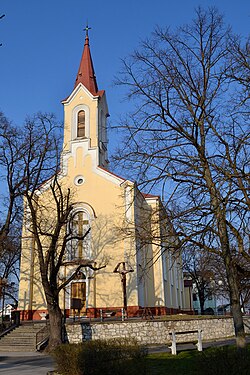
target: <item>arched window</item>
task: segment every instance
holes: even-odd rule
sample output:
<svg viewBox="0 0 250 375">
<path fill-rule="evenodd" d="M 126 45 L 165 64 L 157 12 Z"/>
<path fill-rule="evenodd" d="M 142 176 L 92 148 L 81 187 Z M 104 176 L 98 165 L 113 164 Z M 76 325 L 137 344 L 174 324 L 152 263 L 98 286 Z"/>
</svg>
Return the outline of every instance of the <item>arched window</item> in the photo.
<svg viewBox="0 0 250 375">
<path fill-rule="evenodd" d="M 70 238 L 68 249 L 68 257 L 71 261 L 79 259 L 89 259 L 90 255 L 90 225 L 89 218 L 88 214 L 84 211 L 76 211 L 72 216 L 70 220 L 69 226 L 69 230 Z"/>
<path fill-rule="evenodd" d="M 86 111 L 82 110 L 78 112 L 77 123 L 77 137 L 85 137 L 85 112 Z"/>
</svg>

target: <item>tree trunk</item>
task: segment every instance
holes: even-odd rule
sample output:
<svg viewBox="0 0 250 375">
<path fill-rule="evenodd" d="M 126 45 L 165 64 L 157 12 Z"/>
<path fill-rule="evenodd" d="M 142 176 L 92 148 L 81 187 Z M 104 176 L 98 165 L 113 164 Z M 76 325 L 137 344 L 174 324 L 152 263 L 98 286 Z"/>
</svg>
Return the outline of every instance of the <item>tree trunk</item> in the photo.
<svg viewBox="0 0 250 375">
<path fill-rule="evenodd" d="M 246 346 L 246 342 L 244 328 L 243 316 L 242 316 L 240 300 L 240 295 L 238 287 L 237 276 L 237 272 L 234 264 L 232 259 L 230 255 L 225 256 L 225 265 L 228 282 L 229 286 L 230 296 L 230 301 L 232 314 L 234 323 L 234 327 L 236 338 L 236 343 L 238 348 L 243 348 Z"/>
<path fill-rule="evenodd" d="M 64 329 L 63 319 L 62 315 L 61 310 L 57 301 L 54 301 L 52 304 L 48 303 L 49 323 L 49 335 L 50 333 L 49 341 L 48 350 L 51 351 L 54 349 L 64 341 L 63 338 L 63 327 Z"/>
<path fill-rule="evenodd" d="M 204 307 L 205 301 L 204 290 L 201 290 L 203 289 L 199 287 L 197 288 L 198 290 L 198 295 L 200 307 L 200 314 L 203 315 L 204 315 Z"/>
<path fill-rule="evenodd" d="M 242 348 L 246 346 L 246 341 L 245 337 L 244 328 L 243 317 L 241 311 L 240 298 L 240 294 L 238 286 L 238 280 L 237 273 L 233 259 L 233 251 L 230 247 L 230 244 L 227 226 L 226 214 L 226 210 L 224 205 L 222 205 L 223 200 L 219 190 L 216 188 L 209 165 L 204 152 L 201 154 L 201 158 L 204 162 L 204 172 L 205 180 L 207 184 L 209 190 L 211 203 L 217 223 L 218 232 L 220 240 L 222 256 L 224 260 L 226 272 L 229 288 L 231 309 L 233 317 L 236 340 L 237 347 Z"/>
<path fill-rule="evenodd" d="M 204 299 L 202 298 L 201 297 L 199 303 L 200 301 L 200 307 L 201 315 L 204 315 Z"/>
</svg>

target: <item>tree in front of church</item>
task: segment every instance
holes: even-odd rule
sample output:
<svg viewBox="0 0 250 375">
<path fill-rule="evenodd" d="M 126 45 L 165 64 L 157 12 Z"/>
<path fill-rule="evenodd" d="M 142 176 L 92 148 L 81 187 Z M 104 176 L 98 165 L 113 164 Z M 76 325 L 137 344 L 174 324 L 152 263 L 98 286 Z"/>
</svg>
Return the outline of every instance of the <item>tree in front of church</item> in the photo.
<svg viewBox="0 0 250 375">
<path fill-rule="evenodd" d="M 74 204 L 74 192 L 60 183 L 60 159 L 57 126 L 53 117 L 46 115 L 40 115 L 27 123 L 25 140 L 28 153 L 23 153 L 22 160 L 26 168 L 25 188 L 23 189 L 24 205 L 23 248 L 32 241 L 34 241 L 34 262 L 36 258 L 38 262 L 39 276 L 45 297 L 49 319 L 49 349 L 51 350 L 64 341 L 64 321 L 61 310 L 59 293 L 63 291 L 70 282 L 76 278 L 81 269 L 87 267 L 95 271 L 105 266 L 98 267 L 90 260 L 82 257 L 76 261 L 68 262 L 68 254 L 74 241 L 81 242 L 88 236 L 90 228 L 80 232 L 75 230 L 72 225 Z M 65 264 L 72 266 L 70 274 L 65 274 Z"/>
<path fill-rule="evenodd" d="M 6 193 L 2 205 L 2 224 L 0 230 L 1 245 L 6 244 L 2 249 L 2 262 L 15 259 L 10 257 L 13 252 L 13 246 L 10 246 L 10 240 L 14 230 L 14 224 L 23 221 L 22 240 L 22 248 L 33 238 L 35 251 L 34 259 L 26 259 L 22 258 L 22 262 L 32 262 L 37 261 L 39 276 L 44 293 L 50 320 L 49 344 L 51 349 L 63 341 L 63 322 L 61 309 L 59 303 L 59 294 L 84 266 L 95 270 L 103 267 L 96 267 L 89 259 L 82 259 L 77 264 L 73 264 L 70 276 L 66 278 L 62 275 L 66 254 L 69 248 L 68 243 L 74 240 L 83 241 L 88 234 L 88 230 L 80 234 L 70 230 L 69 222 L 72 216 L 74 193 L 68 189 L 64 189 L 60 184 L 60 173 L 59 169 L 60 161 L 59 150 L 61 145 L 58 140 L 60 129 L 53 115 L 39 113 L 31 118 L 27 118 L 24 125 L 19 128 L 13 125 L 1 114 L 1 134 L 0 163 L 3 186 L 5 181 Z M 46 203 L 38 198 L 47 188 L 49 198 Z M 21 238 L 21 230 L 19 225 L 19 230 L 16 236 Z M 24 205 L 21 198 L 24 197 Z M 11 266 L 8 261 L 7 267 Z"/>
<path fill-rule="evenodd" d="M 72 225 L 74 204 L 73 201 L 74 195 L 69 188 L 65 190 L 61 185 L 57 173 L 49 181 L 45 183 L 48 196 L 44 198 L 44 194 L 46 195 L 44 184 L 32 191 L 28 190 L 25 191 L 25 202 L 27 206 L 25 212 L 24 220 L 26 228 L 23 233 L 27 240 L 31 235 L 35 242 L 35 256 L 38 260 L 41 281 L 46 301 L 49 318 L 49 350 L 53 349 L 64 341 L 64 321 L 61 310 L 60 303 L 60 294 L 72 280 L 76 279 L 82 268 L 87 268 L 96 271 L 104 267 L 104 266 L 97 267 L 95 263 L 91 260 L 83 257 L 74 261 L 69 262 L 68 257 L 71 247 L 73 241 L 83 242 L 89 233 L 90 227 L 83 232 L 75 231 Z M 65 275 L 65 266 L 70 264 L 72 268 L 70 274 Z M 41 192 L 43 195 L 43 200 L 39 199 Z M 42 169 L 42 162 L 40 166 Z"/>
<path fill-rule="evenodd" d="M 147 39 L 134 54 L 123 62 L 123 73 L 118 83 L 129 88 L 128 97 L 136 107 L 134 112 L 120 124 L 126 135 L 125 143 L 118 152 L 116 159 L 136 174 L 139 186 L 150 191 L 160 190 L 168 211 L 169 219 L 173 224 L 179 239 L 177 245 L 179 249 L 188 245 L 220 257 L 226 275 L 237 343 L 240 347 L 245 345 L 244 327 L 241 309 L 237 264 L 239 258 L 249 263 L 249 181 L 250 150 L 249 109 L 249 42 L 234 36 L 230 28 L 225 25 L 223 18 L 215 8 L 205 10 L 198 8 L 194 21 L 175 30 L 156 28 L 151 38 Z"/>
</svg>

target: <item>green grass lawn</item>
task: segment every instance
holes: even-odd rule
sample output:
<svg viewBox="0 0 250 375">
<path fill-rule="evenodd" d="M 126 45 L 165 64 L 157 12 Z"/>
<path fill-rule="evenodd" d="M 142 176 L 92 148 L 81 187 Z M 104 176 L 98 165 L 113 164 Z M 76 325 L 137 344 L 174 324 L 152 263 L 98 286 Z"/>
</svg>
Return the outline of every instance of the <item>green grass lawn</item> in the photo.
<svg viewBox="0 0 250 375">
<path fill-rule="evenodd" d="M 115 339 L 112 341 L 106 341 L 102 340 L 90 341 L 80 344 L 67 344 L 61 345 L 52 353 L 57 364 L 57 369 L 60 374 L 65 375 L 250 375 L 250 344 L 243 350 L 239 350 L 234 346 L 229 346 L 205 349 L 202 353 L 196 350 L 182 351 L 176 356 L 169 353 L 165 353 L 149 354 L 135 342 L 124 339 Z"/>
<path fill-rule="evenodd" d="M 148 375 L 202 375 L 204 374 L 209 375 L 250 375 L 250 345 L 247 350 L 240 352 L 234 347 L 214 348 L 207 349 L 201 353 L 194 350 L 181 352 L 176 356 L 174 356 L 169 353 L 151 354 L 146 357 L 146 373 Z"/>
<path fill-rule="evenodd" d="M 196 374 L 195 370 L 197 359 L 198 352 L 194 351 L 184 351 L 175 356 L 174 356 L 169 353 L 163 353 L 151 354 L 146 357 L 146 373 L 152 375 L 160 375 L 164 374 L 175 375 L 179 374 L 192 375 Z"/>
</svg>

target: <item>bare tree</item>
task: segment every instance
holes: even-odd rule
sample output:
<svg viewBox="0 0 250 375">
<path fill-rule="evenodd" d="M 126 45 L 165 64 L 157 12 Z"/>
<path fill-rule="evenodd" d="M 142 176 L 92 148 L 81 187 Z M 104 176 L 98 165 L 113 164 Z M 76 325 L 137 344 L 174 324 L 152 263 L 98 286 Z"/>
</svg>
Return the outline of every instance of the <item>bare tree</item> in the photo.
<svg viewBox="0 0 250 375">
<path fill-rule="evenodd" d="M 201 314 L 202 316 L 205 312 L 204 307 L 207 300 L 212 297 L 213 298 L 218 299 L 218 297 L 224 297 L 228 300 L 229 297 L 227 285 L 223 271 L 223 265 L 220 257 L 212 253 L 204 252 L 200 248 L 192 246 L 186 246 L 183 250 L 183 270 L 186 275 L 191 278 L 196 289 L 199 301 Z"/>
<path fill-rule="evenodd" d="M 25 176 L 25 170 L 21 161 L 22 153 L 24 152 L 25 148 L 20 138 L 20 133 L 18 128 L 13 126 L 4 115 L 0 111 L 0 179 L 2 186 L 0 198 L 1 207 L 0 236 L 1 243 L 8 235 L 13 223 L 18 220 L 20 211 L 20 198 L 22 194 L 22 189 Z"/>
<path fill-rule="evenodd" d="M 81 235 L 74 233 L 69 225 L 74 205 L 70 189 L 65 190 L 61 187 L 57 174 L 50 180 L 47 199 L 39 195 L 45 191 L 43 185 L 38 189 L 32 191 L 26 191 L 25 196 L 27 203 L 26 215 L 29 215 L 26 219 L 28 231 L 35 240 L 35 248 L 38 258 L 42 284 L 48 309 L 50 326 L 49 349 L 51 350 L 63 342 L 63 328 L 64 324 L 59 301 L 59 294 L 77 275 L 81 269 L 87 267 L 96 271 L 106 266 L 97 267 L 91 259 L 78 259 L 73 262 L 67 262 L 67 254 L 69 250 L 69 243 L 73 240 L 84 241 L 90 230 L 89 229 Z M 63 265 L 70 265 L 74 267 L 69 276 L 61 277 Z"/>
<path fill-rule="evenodd" d="M 22 213 L 23 204 L 22 197 L 25 191 L 41 184 L 42 180 L 46 178 L 54 172 L 56 161 L 51 162 L 51 156 L 56 154 L 51 150 L 55 150 L 53 138 L 49 148 L 45 138 L 55 129 L 55 122 L 52 115 L 43 115 L 39 114 L 32 119 L 28 119 L 23 127 L 19 127 L 14 125 L 0 112 L 0 179 L 2 187 L 0 198 L 0 211 L 1 215 L 0 226 L 0 261 L 2 265 L 2 276 L 6 278 L 8 274 L 14 272 L 14 264 L 17 266 L 20 254 L 20 245 Z M 38 165 L 42 162 L 42 167 L 40 171 Z"/>
<path fill-rule="evenodd" d="M 16 285 L 19 280 L 20 241 L 21 233 L 21 224 L 20 226 L 22 201 L 21 197 L 24 185 L 25 175 L 25 170 L 21 162 L 21 157 L 24 150 L 24 145 L 21 141 L 19 129 L 11 124 L 4 115 L 0 111 L 0 180 L 1 184 L 0 205 L 0 211 L 1 215 L 0 224 L 0 277 L 4 280 L 6 284 L 3 291 L 3 301 L 6 296 L 17 303 L 16 294 L 17 290 Z"/>
<path fill-rule="evenodd" d="M 186 246 L 183 250 L 183 271 L 192 279 L 196 289 L 200 304 L 201 314 L 204 314 L 204 304 L 207 299 L 212 296 L 216 299 L 221 298 L 228 304 L 230 292 L 222 259 L 213 253 L 205 252 L 199 248 L 192 246 L 193 247 Z M 235 255 L 234 261 L 237 273 L 237 279 L 240 298 L 241 310 L 245 313 L 250 300 L 250 264 L 244 258 L 239 255 Z"/>
<path fill-rule="evenodd" d="M 0 15 L 0 19 L 4 18 L 5 16 L 5 14 L 1 14 L 3 15 Z M 0 48 L 2 45 L 2 43 L 0 43 Z"/>
<path fill-rule="evenodd" d="M 20 229 L 12 228 L 10 234 L 6 237 L 0 243 L 0 279 L 5 281 L 5 286 L 2 290 L 2 297 L 3 299 L 2 304 L 4 308 L 4 301 L 9 300 L 17 306 L 17 294 L 19 279 L 20 250 Z"/>
<path fill-rule="evenodd" d="M 236 264 L 238 276 L 238 282 L 240 294 L 241 306 L 243 312 L 246 313 L 246 307 L 247 309 L 247 306 L 249 311 L 250 295 L 250 263 L 245 261 L 246 260 L 241 258 L 243 257 L 238 257 L 237 266 Z"/>
<path fill-rule="evenodd" d="M 231 65 L 231 68 L 228 73 L 228 77 L 238 84 L 239 88 L 237 91 L 237 96 L 240 109 L 244 105 L 249 105 L 250 95 L 249 83 L 250 79 L 250 38 L 248 37 L 245 42 L 241 40 L 238 36 L 234 36 L 231 41 L 229 45 L 229 53 Z M 249 111 L 246 106 L 246 111 L 249 112 Z"/>
<path fill-rule="evenodd" d="M 229 27 L 225 26 L 222 16 L 214 9 L 204 10 L 199 8 L 192 23 L 174 30 L 157 28 L 151 38 L 142 43 L 140 47 L 130 58 L 123 61 L 123 71 L 118 83 L 129 88 L 128 98 L 132 100 L 136 107 L 134 112 L 123 121 L 120 128 L 124 130 L 126 138 L 124 144 L 117 153 L 116 160 L 122 160 L 122 164 L 136 173 L 139 186 L 155 190 L 161 188 L 161 193 L 179 238 L 178 248 L 186 245 L 195 246 L 207 252 L 219 255 L 223 261 L 230 293 L 230 300 L 238 346 L 245 346 L 244 326 L 240 306 L 240 295 L 238 286 L 236 265 L 234 260 L 236 253 L 249 261 L 249 146 L 250 141 L 249 114 L 238 99 L 240 94 L 247 89 L 232 74 L 236 69 L 229 47 L 235 39 Z M 239 50 L 244 54 L 244 49 Z"/>
<path fill-rule="evenodd" d="M 3 241 L 13 227 L 18 228 L 22 227 L 15 224 L 20 222 L 22 215 L 22 197 L 25 191 L 37 187 L 46 179 L 54 173 L 58 164 L 58 156 L 57 152 L 58 146 L 54 132 L 58 130 L 53 114 L 38 114 L 32 118 L 27 118 L 24 126 L 17 126 L 13 124 L 0 112 L 0 179 L 2 186 L 0 198 L 0 208 L 1 212 L 0 229 L 0 241 Z"/>
<path fill-rule="evenodd" d="M 74 206 L 71 191 L 63 188 L 60 184 L 60 146 L 59 128 L 53 115 L 40 113 L 31 118 L 27 118 L 24 126 L 19 128 L 11 125 L 2 114 L 0 118 L 1 131 L 0 164 L 3 181 L 7 181 L 6 193 L 3 199 L 5 206 L 3 210 L 3 223 L 0 229 L 0 239 L 2 244 L 8 241 L 14 222 L 22 220 L 24 214 L 23 246 L 25 246 L 25 238 L 32 237 L 35 243 L 35 250 L 38 256 L 39 268 L 50 320 L 50 338 L 49 345 L 51 349 L 61 343 L 63 338 L 62 333 L 63 324 L 61 310 L 59 304 L 59 293 L 75 276 L 83 266 L 95 270 L 103 268 L 103 266 L 97 267 L 88 259 L 81 259 L 78 263 L 72 264 L 74 270 L 67 279 L 61 280 L 60 275 L 61 269 L 64 265 L 67 243 L 73 239 L 83 240 L 88 233 L 88 231 L 80 236 L 75 236 L 67 229 L 69 220 Z M 24 213 L 20 209 L 23 205 L 19 199 L 24 196 Z M 41 195 L 47 194 L 47 201 L 46 206 Z"/>
</svg>

